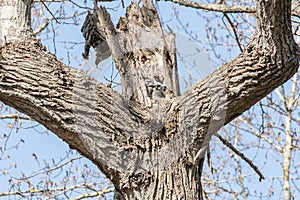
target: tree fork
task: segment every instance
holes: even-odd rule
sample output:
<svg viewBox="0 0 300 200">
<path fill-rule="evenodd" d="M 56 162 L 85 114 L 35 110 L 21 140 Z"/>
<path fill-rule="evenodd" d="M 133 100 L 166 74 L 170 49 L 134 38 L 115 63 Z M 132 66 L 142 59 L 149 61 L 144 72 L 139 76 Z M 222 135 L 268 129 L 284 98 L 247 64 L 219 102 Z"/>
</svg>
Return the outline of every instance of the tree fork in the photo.
<svg viewBox="0 0 300 200">
<path fill-rule="evenodd" d="M 224 125 L 242 113 L 292 76 L 298 70 L 298 48 L 293 40 L 290 17 L 291 1 L 257 0 L 257 29 L 253 39 L 242 54 L 232 61 L 227 63 L 202 80 L 181 96 L 179 92 L 176 61 L 173 34 L 164 34 L 161 27 L 158 16 L 151 1 L 143 1 L 144 7 L 140 8 L 134 3 L 128 9 L 126 18 L 121 18 L 117 28 L 113 26 L 105 9 L 101 8 L 96 11 L 98 21 L 97 26 L 98 32 L 103 34 L 121 76 L 123 89 L 123 96 L 79 71 L 63 64 L 47 51 L 31 36 L 29 24 L 30 20 L 30 1 L 14 0 L 0 0 L 0 38 L 1 42 L 0 57 L 0 100 L 38 121 L 84 155 L 98 166 L 113 183 L 119 196 L 124 199 L 201 199 L 201 188 L 199 182 L 204 154 L 211 135 Z M 146 33 L 148 40 L 136 33 Z M 150 43 L 154 37 L 158 38 L 158 43 Z M 6 13 L 7 7 L 15 12 Z M 10 32 L 5 27 L 12 27 Z M 158 46 L 162 48 L 152 49 Z"/>
</svg>

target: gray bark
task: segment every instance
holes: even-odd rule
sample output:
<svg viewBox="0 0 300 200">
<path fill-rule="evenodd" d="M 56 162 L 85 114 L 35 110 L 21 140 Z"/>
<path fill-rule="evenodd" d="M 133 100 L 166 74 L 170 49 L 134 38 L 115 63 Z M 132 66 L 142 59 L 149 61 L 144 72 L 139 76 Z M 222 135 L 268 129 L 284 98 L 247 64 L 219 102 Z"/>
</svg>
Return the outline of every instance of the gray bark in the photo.
<svg viewBox="0 0 300 200">
<path fill-rule="evenodd" d="M 106 10 L 102 8 L 96 10 L 89 28 L 82 29 L 87 39 L 86 57 L 90 46 L 97 48 L 103 42 L 108 46 L 121 76 L 123 92 L 122 96 L 108 86 L 98 82 L 81 72 L 62 63 L 30 35 L 30 1 L 14 0 L 0 0 L 0 54 L 0 101 L 28 115 L 49 129 L 97 165 L 113 183 L 120 199 L 201 199 L 201 186 L 200 181 L 203 157 L 208 143 L 213 133 L 249 108 L 277 87 L 285 82 L 298 70 L 298 48 L 294 42 L 291 30 L 291 1 L 257 0 L 257 30 L 252 40 L 241 55 L 230 62 L 222 66 L 181 96 L 179 91 L 174 40 L 174 33 L 163 33 L 158 15 L 151 1 L 144 0 L 142 9 L 135 2 L 128 8 L 126 17 L 120 19 L 118 26 L 114 27 Z M 9 14 L 3 11 L 8 7 L 17 11 Z M 15 29 L 9 32 L 7 27 Z M 89 34 L 86 30 L 94 30 Z"/>
<path fill-rule="evenodd" d="M 11 41 L 22 41 L 29 37 L 31 37 L 32 34 L 30 26 L 31 20 L 31 10 L 30 12 L 31 6 L 31 0 L 18 1 L 14 0 L 0 0 L 0 47 Z"/>
</svg>

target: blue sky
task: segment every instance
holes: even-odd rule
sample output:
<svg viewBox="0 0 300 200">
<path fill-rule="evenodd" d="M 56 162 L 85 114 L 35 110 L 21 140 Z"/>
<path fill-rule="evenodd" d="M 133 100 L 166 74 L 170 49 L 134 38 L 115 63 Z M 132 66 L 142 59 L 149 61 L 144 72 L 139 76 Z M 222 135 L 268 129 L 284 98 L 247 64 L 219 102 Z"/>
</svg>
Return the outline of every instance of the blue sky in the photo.
<svg viewBox="0 0 300 200">
<path fill-rule="evenodd" d="M 8 167 L 13 163 L 17 163 L 17 168 L 9 171 L 14 176 L 19 177 L 24 173 L 28 175 L 37 171 L 41 168 L 45 167 L 44 160 L 51 163 L 54 158 L 54 163 L 57 163 L 65 157 L 70 151 L 68 145 L 55 135 L 34 122 L 24 122 L 21 129 L 17 131 L 7 128 L 7 124 L 13 122 L 8 120 L 0 122 L 0 136 L 5 140 L 4 135 L 10 135 L 8 147 L 13 146 L 18 141 L 23 140 L 18 149 L 7 150 L 0 160 L 0 169 L 4 169 Z M 176 41 L 179 54 L 183 57 L 185 63 L 179 62 L 179 71 L 181 75 L 181 91 L 186 90 L 184 77 L 189 76 L 183 64 L 191 65 L 195 63 L 198 67 L 191 69 L 191 73 L 199 80 L 223 63 L 212 62 L 204 49 L 209 48 L 205 43 L 209 41 L 204 32 L 207 27 L 207 21 L 200 21 L 199 14 L 192 9 L 178 6 L 170 3 L 160 2 L 157 6 L 163 22 L 167 23 L 174 31 L 177 35 Z M 54 27 L 56 27 L 55 46 L 53 44 L 53 32 L 45 32 L 40 36 L 44 45 L 60 59 L 65 63 L 77 68 L 81 68 L 87 70 L 95 67 L 93 60 L 95 55 L 90 55 L 90 60 L 84 61 L 81 56 L 83 51 L 84 39 L 81 34 L 80 29 L 83 22 L 84 15 L 78 18 L 79 26 L 64 24 L 57 25 L 55 21 L 52 22 Z M 276 158 L 268 157 L 268 163 L 265 162 L 268 154 L 268 149 L 260 150 L 258 156 L 255 148 L 253 149 L 246 149 L 244 153 L 253 158 L 256 154 L 255 161 L 260 167 L 266 176 L 277 176 L 281 175 L 281 170 L 276 163 Z M 113 64 L 110 58 L 108 59 L 95 68 L 97 70 L 89 73 L 99 80 L 103 80 L 103 77 L 110 77 Z M 259 183 L 257 175 L 253 175 L 252 182 L 245 182 L 249 187 L 265 194 L 269 188 L 268 182 L 263 182 Z M 174 13 L 174 9 L 178 10 L 183 24 L 189 23 L 188 29 L 193 32 L 198 32 L 198 42 L 187 37 L 185 31 L 175 18 Z M 120 15 L 124 15 L 124 9 L 119 6 L 119 1 L 111 3 L 105 3 L 110 9 L 117 8 L 117 11 L 109 10 L 115 23 Z M 225 60 L 230 60 L 240 52 L 237 47 L 233 48 L 229 53 L 221 46 L 217 47 L 218 53 L 222 54 Z M 9 177 L 0 174 L 0 193 L 8 190 L 8 181 Z M 80 159 L 80 165 L 88 164 L 93 170 L 97 171 L 97 168 L 86 159 Z M 66 13 L 71 12 L 77 7 L 69 3 L 66 3 Z M 52 3 L 48 8 L 55 13 L 58 9 L 59 4 Z M 217 26 L 217 20 L 214 16 L 210 16 L 211 24 Z M 222 36 L 228 35 L 228 32 L 224 30 L 219 30 L 218 34 Z M 245 173 L 253 174 L 253 170 L 249 168 L 245 168 Z M 73 151 L 69 157 L 77 157 L 80 155 Z M 280 183 L 274 182 L 276 187 L 275 190 L 280 190 Z M 259 115 L 259 108 L 251 109 Z M 203 15 L 209 16 L 210 13 L 199 11 Z M 214 151 L 223 151 L 218 147 L 214 147 Z M 219 143 L 218 139 L 213 139 L 212 143 Z M 78 44 L 66 43 L 63 41 L 71 41 Z M 34 129 L 25 127 L 37 126 Z M 252 136 L 245 136 L 250 140 Z M 234 174 L 229 167 L 228 171 Z M 259 199 L 256 197 L 250 198 L 247 199 Z M 32 155 L 35 154 L 38 160 Z M 0 198 L 1 199 L 8 199 L 6 197 Z M 90 3 L 86 5 L 92 7 Z M 50 14 L 46 12 L 46 15 L 50 16 Z M 9 155 L 10 159 L 5 159 Z M 61 172 L 63 177 L 65 172 Z M 212 158 L 217 161 L 214 157 Z"/>
</svg>

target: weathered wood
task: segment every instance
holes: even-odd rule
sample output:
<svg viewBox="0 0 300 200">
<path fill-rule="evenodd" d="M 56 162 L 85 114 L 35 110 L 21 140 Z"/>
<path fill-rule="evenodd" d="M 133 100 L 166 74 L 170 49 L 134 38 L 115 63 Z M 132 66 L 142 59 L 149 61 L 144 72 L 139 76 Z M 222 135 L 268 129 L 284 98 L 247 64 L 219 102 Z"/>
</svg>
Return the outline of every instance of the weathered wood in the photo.
<svg viewBox="0 0 300 200">
<path fill-rule="evenodd" d="M 153 99 L 161 99 L 174 97 L 179 95 L 178 75 L 176 63 L 174 37 L 174 33 L 164 34 L 161 27 L 158 15 L 151 2 L 147 4 L 152 5 L 151 10 L 147 7 L 139 8 L 137 3 L 132 3 L 127 9 L 126 17 L 121 18 L 115 30 L 108 14 L 104 8 L 100 8 L 95 14 L 99 20 L 99 27 L 105 27 L 103 31 L 111 51 L 117 67 L 121 74 L 123 96 L 127 99 L 135 100 L 148 108 L 152 107 Z"/>
<path fill-rule="evenodd" d="M 257 29 L 253 39 L 242 54 L 232 61 L 224 65 L 202 80 L 180 97 L 173 33 L 165 34 L 162 30 L 157 12 L 150 0 L 143 0 L 145 6 L 140 8 L 135 2 L 128 8 L 126 17 L 122 17 L 115 28 L 108 13 L 103 6 L 90 15 L 95 23 L 86 23 L 83 29 L 84 34 L 87 39 L 86 51 L 91 46 L 98 48 L 97 39 L 106 41 L 121 76 L 123 91 L 122 96 L 107 86 L 96 81 L 82 72 L 64 65 L 51 54 L 37 41 L 31 38 L 30 34 L 24 34 L 25 38 L 8 35 L 9 41 L 1 40 L 3 45 L 0 50 L 0 100 L 35 119 L 68 143 L 70 147 L 76 149 L 97 165 L 114 184 L 118 198 L 125 199 L 172 199 L 201 199 L 201 190 L 200 177 L 204 152 L 212 134 L 225 124 L 229 122 L 287 80 L 298 70 L 298 48 L 293 40 L 290 18 L 291 1 L 257 1 Z M 0 5 L 13 0 L 2 0 Z M 20 28 L 20 34 L 29 28 Z M 27 10 L 19 16 L 28 15 Z M 11 26 L 0 23 L 0 26 Z M 27 1 L 26 8 L 31 4 Z M 12 26 L 17 22 L 12 21 Z"/>
<path fill-rule="evenodd" d="M 97 58 L 95 64 L 97 65 L 102 61 L 109 57 L 111 53 L 105 38 L 102 34 L 103 33 L 102 29 L 98 30 L 97 28 L 97 24 L 98 20 L 97 21 L 97 16 L 92 14 L 89 10 L 88 13 L 85 19 L 85 21 L 82 27 L 81 32 L 82 32 L 85 39 L 85 46 L 83 54 L 83 58 L 87 59 L 89 54 L 90 48 L 92 47 L 96 49 L 97 54 Z"/>
<path fill-rule="evenodd" d="M 0 0 L 0 47 L 11 41 L 23 41 L 27 38 L 28 38 L 32 37 L 31 24 L 31 0 Z"/>
</svg>

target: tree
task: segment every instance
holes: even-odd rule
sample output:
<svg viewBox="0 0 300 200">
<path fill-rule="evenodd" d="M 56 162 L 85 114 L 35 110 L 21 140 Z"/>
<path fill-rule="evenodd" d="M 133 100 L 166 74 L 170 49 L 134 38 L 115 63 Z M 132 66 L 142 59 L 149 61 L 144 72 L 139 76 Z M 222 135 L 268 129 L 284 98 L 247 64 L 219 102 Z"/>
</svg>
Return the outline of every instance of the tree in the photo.
<svg viewBox="0 0 300 200">
<path fill-rule="evenodd" d="M 203 159 L 211 136 L 224 125 L 230 122 L 295 74 L 298 68 L 298 48 L 293 39 L 291 28 L 291 0 L 281 2 L 257 0 L 256 8 L 251 7 L 250 11 L 256 10 L 256 31 L 251 41 L 238 57 L 222 66 L 181 95 L 179 89 L 174 40 L 174 33 L 163 33 L 159 17 L 151 0 L 143 0 L 143 7 L 135 3 L 128 7 L 126 17 L 120 18 L 118 25 L 114 26 L 105 7 L 95 7 L 94 12 L 88 15 L 83 31 L 87 41 L 84 56 L 88 56 L 88 51 L 91 46 L 98 49 L 98 58 L 101 62 L 104 47 L 108 47 L 122 79 L 122 96 L 109 86 L 102 84 L 80 71 L 65 65 L 45 49 L 33 35 L 30 26 L 31 0 L 2 0 L 0 6 L 1 48 L 0 71 L 0 101 L 26 114 L 49 129 L 90 160 L 112 181 L 116 190 L 115 199 L 202 199 L 202 192 L 200 180 L 203 166 Z M 182 1 L 172 1 L 176 3 L 185 3 Z"/>
<path fill-rule="evenodd" d="M 299 123 L 300 125 L 298 109 L 299 111 L 299 73 L 294 75 L 292 79 L 285 84 L 274 91 L 256 105 L 238 117 L 225 127 L 216 136 L 219 138 L 212 141 L 211 149 L 213 174 L 206 169 L 203 175 L 203 184 L 207 199 L 296 199 L 299 195 L 299 178 L 298 167 L 299 149 L 298 145 Z M 263 172 L 264 179 L 262 184 L 257 184 L 257 175 L 252 173 L 256 168 L 253 163 Z M 250 164 L 253 169 L 249 170 L 245 167 L 244 163 Z M 266 189 L 260 190 L 261 186 Z M 227 146 L 226 148 L 223 143 Z"/>
</svg>

